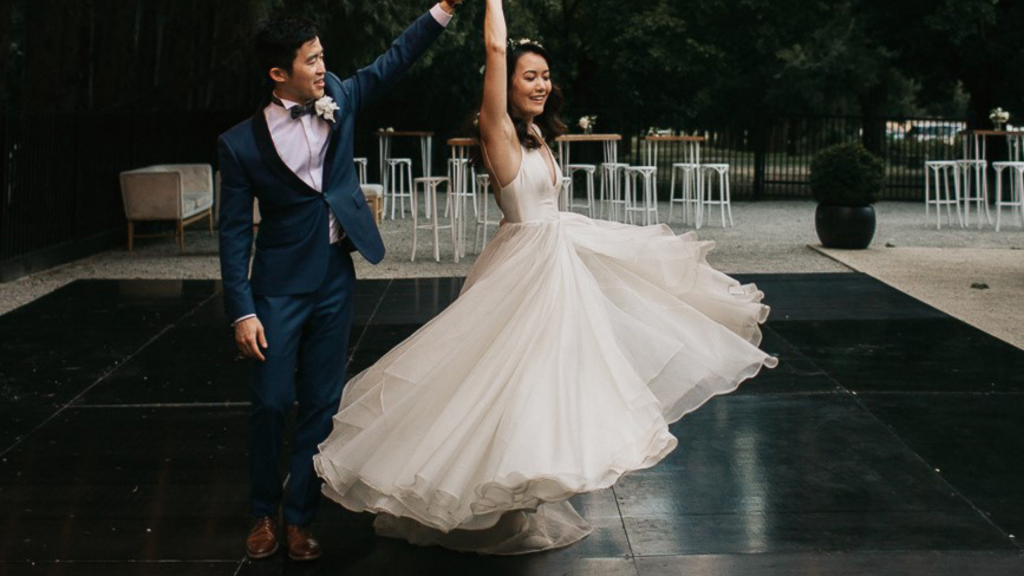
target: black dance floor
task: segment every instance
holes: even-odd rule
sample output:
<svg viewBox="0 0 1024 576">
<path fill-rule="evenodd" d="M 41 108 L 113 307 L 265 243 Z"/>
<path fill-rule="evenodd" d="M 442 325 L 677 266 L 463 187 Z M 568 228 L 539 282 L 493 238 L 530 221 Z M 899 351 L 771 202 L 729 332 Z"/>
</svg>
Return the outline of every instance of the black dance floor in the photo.
<svg viewBox="0 0 1024 576">
<path fill-rule="evenodd" d="M 236 356 L 216 281 L 80 281 L 0 318 L 0 574 L 163 575 L 304 574 L 360 575 L 563 574 L 594 575 L 1020 575 L 1024 567 L 1024 352 L 860 274 L 744 276 L 764 289 L 773 308 L 762 345 L 782 362 L 730 395 L 716 398 L 672 427 L 681 445 L 658 467 L 626 476 L 615 488 L 575 499 L 596 532 L 573 548 L 522 557 L 481 557 L 375 538 L 370 519 L 325 502 L 314 531 L 327 549 L 321 561 L 300 566 L 279 556 L 259 563 L 244 559 L 247 481 L 246 453 L 247 368 Z M 350 371 L 361 370 L 453 301 L 461 284 L 459 279 L 360 281 Z"/>
</svg>

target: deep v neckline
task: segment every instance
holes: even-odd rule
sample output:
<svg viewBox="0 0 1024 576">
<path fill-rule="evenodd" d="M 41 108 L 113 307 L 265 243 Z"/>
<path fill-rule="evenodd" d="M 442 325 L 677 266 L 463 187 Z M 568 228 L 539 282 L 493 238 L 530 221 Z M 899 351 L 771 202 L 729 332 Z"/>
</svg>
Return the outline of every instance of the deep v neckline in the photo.
<svg viewBox="0 0 1024 576">
<path fill-rule="evenodd" d="M 546 157 L 545 159 L 545 165 L 550 176 L 550 180 L 552 187 L 557 187 L 558 183 L 558 178 L 557 167 L 554 160 L 553 154 L 550 148 L 545 141 L 542 134 L 535 124 L 530 125 L 535 129 L 542 148 L 547 151 L 541 154 Z"/>
</svg>

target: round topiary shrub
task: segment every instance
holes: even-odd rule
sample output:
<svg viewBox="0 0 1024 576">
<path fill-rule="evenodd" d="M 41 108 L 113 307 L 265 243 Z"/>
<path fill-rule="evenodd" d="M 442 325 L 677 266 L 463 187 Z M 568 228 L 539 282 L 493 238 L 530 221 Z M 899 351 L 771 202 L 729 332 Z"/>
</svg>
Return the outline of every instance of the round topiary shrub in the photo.
<svg viewBox="0 0 1024 576">
<path fill-rule="evenodd" d="M 822 150 L 813 158 L 810 168 L 810 185 L 814 197 L 819 203 L 840 206 L 866 206 L 876 202 L 885 180 L 884 162 L 859 144 L 839 144 Z"/>
</svg>

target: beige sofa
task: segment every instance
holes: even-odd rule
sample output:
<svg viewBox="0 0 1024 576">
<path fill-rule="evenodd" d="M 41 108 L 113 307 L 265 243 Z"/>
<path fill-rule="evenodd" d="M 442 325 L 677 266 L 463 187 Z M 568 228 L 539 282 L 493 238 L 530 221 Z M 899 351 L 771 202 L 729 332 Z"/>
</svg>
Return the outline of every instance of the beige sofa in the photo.
<svg viewBox="0 0 1024 576">
<path fill-rule="evenodd" d="M 221 197 L 221 173 L 219 169 L 215 173 L 215 193 L 214 220 L 219 228 L 219 220 Z M 254 199 L 253 206 L 253 227 L 255 232 L 261 221 L 261 217 L 258 200 Z"/>
<path fill-rule="evenodd" d="M 128 249 L 132 250 L 134 237 L 175 237 L 180 251 L 184 251 L 184 226 L 204 219 L 208 221 L 211 234 L 213 229 L 213 210 L 214 196 L 212 166 L 204 164 L 170 164 L 150 166 L 120 173 L 120 178 L 123 202 L 128 225 Z M 140 221 L 174 221 L 176 225 L 174 234 L 160 234 L 136 235 L 133 224 Z"/>
<path fill-rule="evenodd" d="M 368 159 L 363 157 L 354 158 L 362 191 L 375 217 L 375 221 L 379 227 L 382 223 L 384 214 L 383 209 L 384 192 L 383 185 L 379 184 L 368 184 L 367 179 L 367 171 Z"/>
</svg>

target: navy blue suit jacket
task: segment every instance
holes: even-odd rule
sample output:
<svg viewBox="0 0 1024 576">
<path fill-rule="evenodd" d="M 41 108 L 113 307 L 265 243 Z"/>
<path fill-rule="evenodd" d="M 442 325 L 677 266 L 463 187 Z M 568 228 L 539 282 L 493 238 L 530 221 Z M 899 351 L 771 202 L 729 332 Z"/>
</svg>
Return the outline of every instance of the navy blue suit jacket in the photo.
<svg viewBox="0 0 1024 576">
<path fill-rule="evenodd" d="M 377 98 L 419 58 L 444 29 L 428 12 L 415 22 L 372 64 L 344 80 L 331 73 L 326 74 L 325 91 L 339 106 L 332 124 L 324 166 L 322 194 L 309 186 L 288 168 L 278 154 L 270 135 L 263 110 L 221 135 L 218 140 L 219 164 L 221 173 L 220 258 L 227 313 L 231 320 L 255 313 L 254 294 L 272 296 L 301 294 L 315 291 L 324 279 L 330 254 L 328 209 L 333 212 L 347 237 L 345 241 L 374 265 L 384 259 L 385 249 L 372 213 L 363 196 L 353 162 L 353 134 L 356 112 Z M 262 218 L 258 235 L 251 279 L 248 273 L 253 231 L 253 199 L 258 199 Z"/>
</svg>

